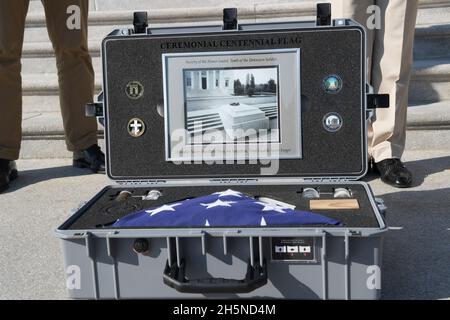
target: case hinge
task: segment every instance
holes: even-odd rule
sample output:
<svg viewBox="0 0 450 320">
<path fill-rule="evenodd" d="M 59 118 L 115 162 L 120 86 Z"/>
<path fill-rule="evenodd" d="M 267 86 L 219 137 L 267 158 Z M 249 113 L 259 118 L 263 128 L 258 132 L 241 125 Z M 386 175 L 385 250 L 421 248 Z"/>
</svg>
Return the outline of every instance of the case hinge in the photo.
<svg viewBox="0 0 450 320">
<path fill-rule="evenodd" d="M 348 178 L 340 177 L 323 177 L 319 178 L 303 178 L 304 182 L 317 184 L 328 183 L 332 183 L 330 184 L 337 183 L 346 183 L 350 181 Z"/>
<path fill-rule="evenodd" d="M 165 180 L 121 180 L 117 181 L 117 184 L 127 186 L 134 186 L 153 185 L 163 185 L 167 183 L 167 181 Z"/>
<path fill-rule="evenodd" d="M 211 184 L 212 183 L 219 184 L 244 184 L 257 183 L 259 179 L 255 178 L 216 178 L 214 179 L 210 179 Z"/>
</svg>

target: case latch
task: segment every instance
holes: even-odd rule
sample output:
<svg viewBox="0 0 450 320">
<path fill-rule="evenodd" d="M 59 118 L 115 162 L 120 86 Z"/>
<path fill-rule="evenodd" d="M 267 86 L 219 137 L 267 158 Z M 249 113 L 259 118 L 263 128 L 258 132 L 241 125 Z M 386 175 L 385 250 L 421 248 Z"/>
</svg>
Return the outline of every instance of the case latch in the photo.
<svg viewBox="0 0 450 320">
<path fill-rule="evenodd" d="M 214 184 L 226 184 L 224 185 L 231 184 L 254 184 L 258 182 L 258 179 L 256 178 L 212 178 L 214 179 L 210 179 L 209 181 Z"/>
<path fill-rule="evenodd" d="M 238 28 L 237 12 L 237 8 L 226 8 L 224 9 L 223 10 L 223 30 L 237 30 Z"/>
<path fill-rule="evenodd" d="M 148 26 L 148 13 L 144 11 L 139 11 L 141 12 L 134 12 L 134 21 L 133 19 L 134 33 L 137 34 L 141 34 L 146 33 L 146 30 Z"/>
<path fill-rule="evenodd" d="M 86 104 L 85 111 L 85 115 L 88 117 L 103 117 L 104 115 L 104 109 L 103 102 L 93 102 L 95 103 L 90 103 Z"/>
<path fill-rule="evenodd" d="M 331 3 L 318 3 L 317 6 L 317 13 L 316 26 L 330 26 L 331 24 Z"/>
<path fill-rule="evenodd" d="M 367 109 L 371 109 L 388 108 L 390 107 L 390 95 L 388 94 L 367 94 Z"/>
</svg>

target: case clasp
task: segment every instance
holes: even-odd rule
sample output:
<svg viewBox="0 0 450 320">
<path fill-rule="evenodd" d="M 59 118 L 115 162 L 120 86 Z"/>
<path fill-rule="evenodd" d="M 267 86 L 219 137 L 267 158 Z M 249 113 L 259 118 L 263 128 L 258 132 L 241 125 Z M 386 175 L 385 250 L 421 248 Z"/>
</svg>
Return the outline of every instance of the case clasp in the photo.
<svg viewBox="0 0 450 320">
<path fill-rule="evenodd" d="M 367 109 L 371 109 L 388 108 L 390 107 L 390 98 L 389 94 L 367 94 Z"/>
<path fill-rule="evenodd" d="M 104 115 L 104 107 L 102 102 L 97 102 L 93 103 L 90 103 L 86 104 L 85 111 L 85 115 L 88 117 L 103 117 Z"/>
</svg>

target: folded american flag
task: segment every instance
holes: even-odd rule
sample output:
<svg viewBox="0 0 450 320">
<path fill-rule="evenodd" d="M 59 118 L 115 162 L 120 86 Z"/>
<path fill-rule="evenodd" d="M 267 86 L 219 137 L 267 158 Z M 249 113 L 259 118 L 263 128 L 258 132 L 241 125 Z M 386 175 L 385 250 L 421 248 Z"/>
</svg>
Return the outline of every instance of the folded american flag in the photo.
<svg viewBox="0 0 450 320">
<path fill-rule="evenodd" d="M 182 228 L 209 227 L 260 227 L 318 225 L 340 225 L 340 222 L 320 215 L 308 212 L 294 210 L 282 205 L 260 201 L 233 190 L 214 193 L 210 195 L 195 198 L 172 203 L 132 213 L 116 221 L 112 227 L 178 227 Z"/>
</svg>

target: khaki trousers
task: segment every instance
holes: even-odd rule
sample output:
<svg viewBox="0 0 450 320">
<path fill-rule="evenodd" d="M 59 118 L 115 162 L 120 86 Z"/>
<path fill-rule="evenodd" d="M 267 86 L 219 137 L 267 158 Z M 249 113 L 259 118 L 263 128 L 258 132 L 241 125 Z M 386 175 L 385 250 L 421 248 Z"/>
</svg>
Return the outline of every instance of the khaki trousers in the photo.
<svg viewBox="0 0 450 320">
<path fill-rule="evenodd" d="M 376 162 L 391 158 L 401 158 L 405 148 L 408 99 L 408 90 L 413 61 L 413 51 L 414 35 L 418 6 L 418 0 L 332 0 L 332 11 L 334 18 L 350 18 L 357 21 L 368 29 L 368 22 L 374 22 L 370 18 L 374 12 L 373 8 L 368 7 L 375 5 L 381 9 L 381 29 L 368 30 L 368 68 L 370 75 L 369 80 L 376 93 L 390 93 L 391 108 L 376 110 L 376 115 L 369 128 L 369 152 Z"/>
<path fill-rule="evenodd" d="M 92 101 L 94 89 L 94 73 L 90 56 L 88 52 L 87 35 L 88 0 L 42 0 L 45 10 L 47 29 L 56 55 L 60 95 L 60 104 L 66 136 L 66 143 L 69 151 L 82 151 L 97 142 L 97 125 L 95 119 L 85 117 L 85 104 Z M 22 95 L 21 82 L 21 57 L 24 34 L 25 20 L 28 10 L 29 0 L 0 0 L 0 158 L 14 160 L 18 158 L 21 144 Z M 70 5 L 78 5 L 81 10 L 81 30 L 68 30 L 66 22 L 71 14 L 66 12 Z"/>
</svg>

